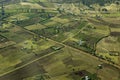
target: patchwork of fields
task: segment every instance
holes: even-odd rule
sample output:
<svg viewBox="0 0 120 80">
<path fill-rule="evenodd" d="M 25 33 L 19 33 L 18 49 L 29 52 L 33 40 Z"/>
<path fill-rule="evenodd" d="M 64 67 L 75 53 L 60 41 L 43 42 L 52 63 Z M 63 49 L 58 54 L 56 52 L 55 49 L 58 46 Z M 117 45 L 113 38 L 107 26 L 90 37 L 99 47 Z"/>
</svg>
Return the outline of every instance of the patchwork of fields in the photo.
<svg viewBox="0 0 120 80">
<path fill-rule="evenodd" d="M 47 3 L 47 0 L 42 0 L 34 3 L 34 1 L 30 0 L 29 2 L 25 2 L 18 4 L 10 4 L 5 6 L 6 13 L 10 13 L 4 18 L 5 21 L 0 29 L 0 80 L 86 80 L 85 77 L 88 76 L 92 80 L 120 80 L 120 25 L 119 20 L 120 22 L 120 16 L 116 18 L 117 13 L 114 15 L 110 15 L 99 13 L 103 17 L 99 17 L 95 14 L 91 15 L 95 17 L 92 17 L 89 14 L 88 9 L 86 10 L 87 14 L 82 12 L 78 15 L 78 8 L 73 4 L 66 4 L 70 6 L 74 7 L 69 10 L 64 7 L 67 5 L 62 5 L 62 8 L 68 11 L 59 11 L 62 10 L 58 8 L 58 4 L 52 3 Z M 42 12 L 33 12 L 35 13 L 30 12 L 26 13 L 29 8 L 33 9 L 33 11 L 39 10 Z M 19 13 L 15 11 L 19 9 L 22 10 L 24 9 L 24 13 Z M 70 11 L 74 11 L 71 14 Z"/>
</svg>

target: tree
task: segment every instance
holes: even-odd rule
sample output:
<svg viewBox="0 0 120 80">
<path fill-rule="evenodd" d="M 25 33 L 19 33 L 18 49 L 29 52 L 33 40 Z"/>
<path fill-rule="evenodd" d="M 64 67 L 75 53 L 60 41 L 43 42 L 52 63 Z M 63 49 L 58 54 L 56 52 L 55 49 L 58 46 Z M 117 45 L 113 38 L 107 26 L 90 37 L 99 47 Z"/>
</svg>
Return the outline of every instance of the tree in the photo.
<svg viewBox="0 0 120 80">
<path fill-rule="evenodd" d="M 45 9 L 41 9 L 41 12 L 44 13 L 45 13 Z"/>
<path fill-rule="evenodd" d="M 58 9 L 57 7 L 57 11 L 61 14 L 62 12 L 59 7 Z"/>
<path fill-rule="evenodd" d="M 45 80 L 43 76 L 41 76 L 40 80 Z"/>
<path fill-rule="evenodd" d="M 100 65 L 98 65 L 96 69 L 96 73 L 95 73 L 97 77 L 99 70 L 103 69 L 103 67 L 100 63 Z"/>
<path fill-rule="evenodd" d="M 0 24 L 1 28 L 3 25 L 3 20 L 5 16 L 5 14 L 3 2 L 2 3 L 1 7 L 1 11 Z"/>
</svg>

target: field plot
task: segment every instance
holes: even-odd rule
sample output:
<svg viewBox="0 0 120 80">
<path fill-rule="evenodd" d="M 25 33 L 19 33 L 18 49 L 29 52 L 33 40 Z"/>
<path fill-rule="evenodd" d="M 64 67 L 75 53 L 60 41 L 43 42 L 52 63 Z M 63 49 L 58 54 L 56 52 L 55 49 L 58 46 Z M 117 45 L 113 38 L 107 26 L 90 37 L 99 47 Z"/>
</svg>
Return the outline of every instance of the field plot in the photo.
<svg viewBox="0 0 120 80">
<path fill-rule="evenodd" d="M 111 63 L 115 63 L 119 65 L 120 65 L 119 58 L 120 53 L 119 46 L 120 46 L 119 37 L 113 36 L 109 36 L 109 37 L 102 39 L 97 45 L 96 50 L 96 54 L 100 56 L 100 58 L 103 58 L 111 62 Z"/>
<path fill-rule="evenodd" d="M 30 33 L 25 31 L 26 31 L 17 26 L 14 26 L 8 29 L 7 29 L 7 31 L 4 31 L 4 32 L 0 32 L 2 36 L 2 35 L 4 36 L 10 40 L 11 40 L 18 43 L 18 42 L 22 42 L 23 41 L 31 38 L 33 38 L 33 34 Z M 20 35 L 19 34 L 20 34 Z M 19 35 L 19 36 L 18 36 Z"/>
<path fill-rule="evenodd" d="M 22 61 L 20 60 L 22 56 L 26 54 L 26 53 L 21 52 L 23 51 L 19 51 L 21 50 L 13 46 L 8 46 L 10 47 L 7 47 L 3 49 L 0 50 L 0 54 L 1 58 L 0 56 L 0 62 L 3 64 L 0 64 L 0 74 L 2 74 L 9 71 L 10 70 L 14 69 L 14 66 Z"/>
<path fill-rule="evenodd" d="M 90 23 L 88 22 L 85 27 L 83 27 L 79 33 L 73 36 L 74 37 L 70 39 L 65 42 L 64 43 L 73 47 L 84 50 L 88 52 L 94 53 L 94 52 L 96 48 L 96 44 L 98 41 L 106 36 L 108 36 L 110 32 L 109 29 L 109 27 L 107 26 L 102 25 L 98 24 L 99 25 L 92 23 Z"/>
<path fill-rule="evenodd" d="M 73 22 L 68 22 L 64 24 L 56 21 L 51 20 L 46 23 L 48 24 L 44 23 L 44 25 L 48 26 L 48 27 L 40 29 L 32 30 L 31 31 L 39 35 L 41 35 L 52 39 L 56 41 L 61 41 L 61 42 L 70 37 L 74 35 L 74 33 L 79 32 L 81 28 L 83 28 L 85 26 L 85 22 L 83 21 L 84 22 L 80 21 L 76 21 L 78 22 L 72 21 Z"/>
<path fill-rule="evenodd" d="M 0 69 L 0 74 L 2 74 L 11 70 L 14 70 L 16 68 L 26 64 L 26 63 L 30 63 L 28 62 L 35 60 L 37 58 L 41 57 L 50 53 L 54 51 L 56 51 L 50 47 L 54 46 L 58 45 L 57 44 L 47 40 L 48 41 L 46 41 L 42 39 L 37 40 L 39 41 L 34 41 L 34 39 L 32 40 L 26 40 L 17 44 L 13 46 L 9 46 L 5 48 L 1 49 L 0 50 L 0 56 L 1 56 L 0 58 L 1 62 L 5 62 L 3 64 L 2 63 L 0 67 L 1 71 Z M 59 47 L 58 49 L 60 49 Z"/>
<path fill-rule="evenodd" d="M 8 41 L 8 39 L 3 36 L 0 35 L 0 43 L 2 43 Z"/>
<path fill-rule="evenodd" d="M 35 24 L 28 26 L 24 27 L 29 30 L 33 30 L 42 29 L 46 27 L 46 26 L 43 25 L 38 23 L 39 24 Z"/>
<path fill-rule="evenodd" d="M 21 14 L 17 14 L 9 17 L 8 18 L 7 20 L 11 22 L 14 21 L 19 21 L 28 19 L 30 18 L 26 15 L 30 15 L 27 13 L 19 13 Z"/>
<path fill-rule="evenodd" d="M 10 16 L 13 17 L 11 18 L 16 17 L 13 22 L 15 24 L 19 26 L 24 27 L 36 24 L 41 23 L 41 25 L 44 21 L 45 22 L 56 15 L 56 12 L 51 12 L 47 13 L 49 12 L 44 12 L 44 10 L 38 13 L 32 12 L 34 13 L 24 13 L 18 14 L 15 16 Z"/>
<path fill-rule="evenodd" d="M 13 72 L 6 75 L 2 77 L 0 77 L 0 79 L 5 80 L 3 79 L 8 80 L 10 76 L 10 79 L 13 79 L 22 80 L 19 78 L 21 78 L 25 80 L 31 80 L 40 79 L 41 77 L 47 80 L 77 80 L 84 77 L 84 75 L 86 75 L 92 76 L 95 77 L 95 74 L 103 80 L 107 80 L 111 79 L 110 75 L 111 75 L 115 76 L 111 78 L 114 80 L 117 80 L 119 76 L 119 69 L 117 69 L 107 64 L 105 64 L 98 60 L 87 55 L 82 52 L 78 51 L 68 48 L 64 48 L 60 50 L 59 50 L 53 54 L 50 55 L 38 60 L 37 61 L 26 66 Z M 103 68 L 99 70 L 98 71 L 99 71 L 97 74 L 97 67 L 99 64 L 102 64 Z M 19 75 L 21 75 L 21 77 L 16 77 L 14 75 L 16 72 L 18 76 Z M 77 74 L 77 72 L 80 72 L 82 75 Z M 24 73 L 26 74 L 22 75 L 20 74 Z M 72 75 L 71 77 L 71 74 L 74 74 L 74 76 Z M 75 78 L 73 77 L 78 76 Z M 84 59 L 87 58 L 86 60 Z M 34 67 L 36 68 L 31 68 Z M 62 67 L 59 67 L 60 66 Z M 104 74 L 106 75 L 103 75 Z"/>
<path fill-rule="evenodd" d="M 28 31 L 23 28 L 19 27 L 15 25 L 12 27 L 7 28 L 9 29 L 5 28 L 6 29 L 8 30 L 6 31 L 3 30 L 0 32 L 2 36 L 0 36 L 1 43 L 0 44 L 0 63 L 4 63 L 2 64 L 0 64 L 0 74 L 5 74 L 3 73 L 8 72 L 12 70 L 16 69 L 16 68 L 26 64 L 35 59 L 48 54 L 54 51 L 55 50 L 50 47 L 57 45 L 56 43 L 50 41 L 45 39 L 41 39 L 40 37 L 37 37 L 32 33 Z"/>
<path fill-rule="evenodd" d="M 4 48 L 8 46 L 14 45 L 15 43 L 15 42 L 8 40 L 9 39 L 1 35 L 0 36 L 0 49 Z"/>
<path fill-rule="evenodd" d="M 100 41 L 97 43 L 96 49 L 96 53 L 99 57 L 104 59 L 110 62 L 111 63 L 120 65 L 120 60 L 119 62 L 120 54 L 120 49 L 119 51 L 120 43 L 119 39 L 120 37 L 120 26 L 119 28 L 120 24 L 118 23 L 120 18 L 119 16 L 115 18 L 115 16 L 114 14 L 112 18 L 109 14 L 106 18 L 105 16 L 102 21 L 106 24 L 110 24 L 109 25 L 110 32 L 108 37 L 104 38 Z"/>
<path fill-rule="evenodd" d="M 115 2 L 110 0 L 109 1 L 102 0 L 104 1 L 90 0 L 92 1 L 82 0 L 6 0 L 5 3 L 0 3 L 1 7 L 0 8 L 0 62 L 0 80 L 120 80 L 120 22 L 120 11 L 119 6 L 120 6 L 119 2 Z M 103 2 L 105 1 L 105 5 Z"/>
</svg>

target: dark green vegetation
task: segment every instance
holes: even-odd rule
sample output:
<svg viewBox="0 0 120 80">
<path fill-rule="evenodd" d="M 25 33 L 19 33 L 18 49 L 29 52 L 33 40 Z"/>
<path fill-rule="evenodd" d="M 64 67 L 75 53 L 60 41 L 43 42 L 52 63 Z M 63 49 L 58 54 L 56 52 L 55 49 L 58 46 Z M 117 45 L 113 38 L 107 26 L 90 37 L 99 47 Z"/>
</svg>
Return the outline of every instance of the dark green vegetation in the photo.
<svg viewBox="0 0 120 80">
<path fill-rule="evenodd" d="M 8 39 L 3 36 L 0 35 L 0 43 L 2 43 L 8 41 Z"/>
<path fill-rule="evenodd" d="M 120 55 L 119 57 L 120 52 L 119 48 L 120 42 L 120 24 L 119 22 L 120 18 L 119 1 L 117 0 L 114 1 L 112 0 L 58 0 L 3 0 L 5 1 L 0 9 L 0 21 L 1 25 L 0 26 L 0 80 L 120 80 Z"/>
<path fill-rule="evenodd" d="M 45 29 L 42 29 L 38 30 L 40 29 L 34 30 L 32 30 L 33 32 L 39 35 L 46 36 L 48 38 L 50 38 L 57 41 L 62 41 L 66 39 L 67 37 L 68 36 L 64 34 L 67 33 L 74 33 L 78 30 L 84 27 L 85 26 L 85 22 L 83 21 L 84 22 L 78 21 L 80 22 L 70 22 L 65 24 L 61 24 L 57 23 L 60 25 L 56 25 L 56 24 L 49 27 L 43 28 Z"/>
<path fill-rule="evenodd" d="M 97 4 L 104 5 L 106 3 L 111 3 L 115 1 L 120 1 L 118 0 L 88 0 L 90 1 L 86 0 L 52 0 L 52 2 L 67 3 L 80 3 L 81 2 L 86 5 L 90 6 L 92 4 L 99 3 Z"/>
</svg>

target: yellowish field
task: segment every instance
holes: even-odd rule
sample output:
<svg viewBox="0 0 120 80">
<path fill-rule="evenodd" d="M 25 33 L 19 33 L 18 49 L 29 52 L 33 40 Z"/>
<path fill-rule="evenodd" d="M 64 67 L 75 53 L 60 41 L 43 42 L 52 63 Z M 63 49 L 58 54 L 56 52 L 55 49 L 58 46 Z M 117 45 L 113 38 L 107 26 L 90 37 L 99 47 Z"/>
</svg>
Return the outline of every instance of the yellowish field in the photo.
<svg viewBox="0 0 120 80">
<path fill-rule="evenodd" d="M 4 43 L 0 43 L 0 48 L 3 48 L 17 43 L 13 42 L 14 41 L 8 41 Z"/>
<path fill-rule="evenodd" d="M 43 25 L 48 26 L 56 25 L 58 23 L 54 21 L 49 21 L 51 22 L 47 22 L 47 23 Z"/>
<path fill-rule="evenodd" d="M 40 40 L 36 42 L 32 40 L 25 40 L 25 41 L 18 44 L 16 45 L 23 47 L 21 48 L 31 49 L 35 51 L 39 51 L 44 50 L 54 45 L 55 45 L 55 43 L 48 40 L 49 41 L 46 41 L 42 39 L 40 39 Z"/>
<path fill-rule="evenodd" d="M 0 55 L 0 63 L 3 63 L 1 64 L 0 65 L 0 74 L 4 73 L 12 69 L 14 69 L 14 67 L 12 67 L 19 63 L 22 61 L 20 59 L 16 59 L 13 61 L 12 61 L 9 59 L 10 57 L 6 57 L 6 58 Z M 12 55 L 11 57 L 12 58 Z"/>
<path fill-rule="evenodd" d="M 109 28 L 108 26 L 98 25 L 97 25 L 95 30 L 94 31 L 99 34 L 108 35 L 110 33 Z"/>
<path fill-rule="evenodd" d="M 120 52 L 120 48 L 119 50 L 120 44 L 117 40 L 117 38 L 113 37 L 108 37 L 102 40 L 98 43 L 96 49 L 97 49 L 96 53 L 97 51 L 97 54 L 102 55 L 104 58 L 107 57 L 111 58 L 111 60 L 118 64 L 119 63 L 118 58 L 118 56 L 111 56 L 109 55 L 110 51 L 113 51 Z M 105 40 L 110 40 L 108 41 Z"/>
<path fill-rule="evenodd" d="M 120 32 L 120 28 L 111 28 L 111 32 Z"/>
<path fill-rule="evenodd" d="M 35 30 L 44 28 L 47 27 L 43 25 L 38 23 L 38 24 L 31 25 L 29 26 L 24 27 L 29 30 Z"/>
<path fill-rule="evenodd" d="M 14 50 L 15 49 L 11 50 L 11 49 L 7 49 L 3 51 L 0 51 L 0 54 L 2 54 L 2 55 L 0 55 L 0 62 L 1 64 L 0 64 L 0 74 L 2 74 L 16 68 L 14 68 L 15 65 L 21 62 L 21 60 L 20 59 L 27 54 L 26 53 L 23 53 L 21 51 L 17 49 Z M 2 56 L 3 55 L 3 56 Z"/>
<path fill-rule="evenodd" d="M 67 23 L 71 20 L 66 19 L 62 19 L 57 17 L 53 17 L 55 18 L 50 19 L 56 22 L 58 22 L 62 24 Z"/>
<path fill-rule="evenodd" d="M 48 48 L 55 45 L 56 43 L 53 42 L 48 40 L 49 41 L 45 41 L 43 40 L 39 42 L 41 45 L 38 45 L 38 47 L 39 49 L 37 50 L 44 50 Z"/>
<path fill-rule="evenodd" d="M 28 6 L 33 9 L 35 8 L 36 9 L 41 9 L 43 7 L 36 3 L 23 2 L 20 3 L 20 4 L 23 6 Z"/>
<path fill-rule="evenodd" d="M 37 47 L 37 45 L 35 44 L 33 44 L 32 40 L 27 40 L 25 41 L 18 44 L 18 45 L 24 47 L 22 48 L 32 49 L 30 48 L 36 49 Z"/>
<path fill-rule="evenodd" d="M 0 74 L 2 74 L 9 71 L 14 69 L 14 66 L 22 62 L 21 61 L 21 60 L 26 59 L 34 55 L 35 54 L 30 54 L 30 53 L 39 51 L 44 50 L 56 44 L 50 41 L 47 41 L 41 40 L 37 42 L 33 42 L 32 40 L 26 40 L 24 41 L 19 43 L 14 46 L 18 48 L 13 48 L 12 50 L 12 48 L 4 50 L 5 51 L 1 50 L 0 53 L 1 54 L 3 55 L 0 55 L 0 63 L 3 63 L 1 64 L 0 65 Z M 26 52 L 29 50 L 32 52 L 29 52 L 29 54 Z M 24 52 L 23 50 L 24 48 Z"/>
<path fill-rule="evenodd" d="M 26 16 L 26 13 L 19 13 L 21 14 L 17 14 L 9 17 L 8 20 L 8 21 L 12 21 L 21 20 L 29 19 L 30 18 Z"/>
<path fill-rule="evenodd" d="M 109 23 L 120 24 L 120 13 L 116 13 L 112 14 L 103 14 L 103 16 L 107 16 L 108 17 L 103 17 L 103 20 Z"/>
<path fill-rule="evenodd" d="M 98 11 L 94 11 L 94 8 L 92 11 L 96 13 L 90 15 L 89 9 L 91 9 L 87 7 L 82 4 L 74 3 L 64 3 L 60 5 L 59 3 L 49 3 L 48 0 L 27 0 L 26 2 L 22 2 L 5 6 L 5 11 L 11 12 L 14 13 L 15 9 L 29 9 L 27 8 L 34 9 L 45 9 L 45 12 L 39 13 L 26 13 L 17 13 L 17 15 L 13 15 L 5 19 L 8 23 L 3 24 L 3 29 L 8 30 L 5 32 L 0 31 L 0 34 L 5 37 L 10 41 L 2 43 L 0 43 L 0 56 L 0 75 L 7 74 L 7 77 L 13 75 L 12 72 L 18 73 L 17 75 L 12 77 L 15 79 L 14 77 L 19 77 L 19 75 L 22 79 L 24 75 L 25 78 L 27 78 L 22 80 L 36 80 L 36 76 L 47 74 L 51 78 L 46 80 L 76 80 L 74 79 L 73 79 L 71 73 L 84 70 L 92 74 L 98 74 L 96 75 L 102 79 L 100 80 L 119 80 L 120 78 L 120 69 L 117 68 L 113 65 L 109 65 L 113 63 L 111 63 L 101 59 L 91 54 L 94 53 L 96 47 L 96 54 L 100 56 L 102 55 L 103 58 L 108 58 L 116 64 L 120 64 L 120 56 L 110 55 L 110 52 L 115 51 L 119 53 L 120 55 L 120 42 L 118 41 L 118 37 L 114 37 L 108 36 L 110 35 L 110 31 L 115 32 L 120 32 L 120 28 L 111 28 L 108 23 L 120 25 L 120 13 L 116 12 L 118 8 L 117 9 L 118 5 L 112 4 L 109 6 L 105 5 L 104 7 L 108 9 L 109 12 L 113 10 L 117 13 L 113 14 L 112 12 L 109 14 L 102 14 Z M 64 11 L 60 14 L 59 10 L 57 10 L 59 5 L 59 9 L 63 9 Z M 55 50 L 57 46 L 63 47 L 61 49 Z M 102 65 L 103 69 L 98 69 L 98 65 Z M 98 20 L 97 15 L 97 13 L 98 13 L 98 15 L 103 15 Z M 42 31 L 39 29 L 44 29 L 43 32 L 38 33 L 35 31 Z M 88 53 L 84 51 L 84 49 L 89 52 Z M 107 37 L 101 40 L 100 39 L 104 37 Z M 105 21 L 106 22 L 106 24 L 102 23 Z M 50 0 L 53 1 L 57 1 L 55 0 Z M 104 21 L 100 20 L 101 19 L 103 19 Z M 69 45 L 73 45 L 74 46 L 69 46 Z M 83 9 L 81 8 L 83 5 Z M 39 35 L 43 35 L 42 37 Z M 11 73 L 7 72 L 11 71 Z M 16 25 L 12 24 L 15 23 Z M 86 43 L 84 44 L 81 43 Z M 25 69 L 25 73 L 24 72 Z"/>
<path fill-rule="evenodd" d="M 91 56 L 89 56 L 85 54 L 83 53 L 85 52 L 76 51 L 72 49 L 66 47 L 66 48 L 63 49 L 57 52 L 58 53 L 51 56 L 49 56 L 43 59 L 43 61 L 45 62 L 41 63 L 44 67 L 45 69 L 48 73 L 48 75 L 52 78 L 49 80 L 73 80 L 71 76 L 70 77 L 70 73 L 74 72 L 73 71 L 74 68 L 76 70 L 74 71 L 82 70 L 86 70 L 91 73 L 92 73 L 92 74 L 96 72 L 97 68 L 98 65 L 101 64 L 102 64 L 102 62 L 98 60 L 97 60 Z M 104 66 L 103 64 L 103 69 L 101 70 L 99 70 L 98 77 L 101 77 L 102 79 L 103 80 L 111 80 L 111 79 L 110 75 L 114 75 L 112 76 L 112 80 L 118 80 L 118 76 L 119 76 L 117 69 L 113 68 L 114 67 Z M 34 76 L 32 77 L 27 79 L 24 80 L 35 80 L 33 79 L 34 77 Z M 63 62 L 66 61 L 68 62 Z"/>
</svg>

